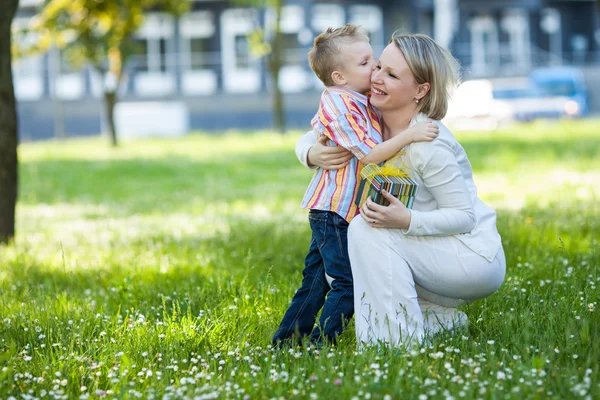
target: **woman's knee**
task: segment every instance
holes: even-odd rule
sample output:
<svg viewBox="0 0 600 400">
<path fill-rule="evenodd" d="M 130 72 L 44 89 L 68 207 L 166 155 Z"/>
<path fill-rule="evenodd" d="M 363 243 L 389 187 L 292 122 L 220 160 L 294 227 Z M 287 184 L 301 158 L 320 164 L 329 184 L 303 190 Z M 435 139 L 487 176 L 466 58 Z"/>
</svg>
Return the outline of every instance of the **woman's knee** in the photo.
<svg viewBox="0 0 600 400">
<path fill-rule="evenodd" d="M 368 247 L 388 242 L 384 239 L 388 233 L 386 229 L 376 228 L 370 226 L 360 215 L 352 219 L 348 229 L 348 243 L 349 247 L 366 246 Z"/>
<path fill-rule="evenodd" d="M 347 235 L 348 245 L 351 246 L 355 243 L 360 243 L 362 238 L 366 236 L 365 229 L 369 227 L 360 215 L 352 219 L 349 225 Z"/>
</svg>

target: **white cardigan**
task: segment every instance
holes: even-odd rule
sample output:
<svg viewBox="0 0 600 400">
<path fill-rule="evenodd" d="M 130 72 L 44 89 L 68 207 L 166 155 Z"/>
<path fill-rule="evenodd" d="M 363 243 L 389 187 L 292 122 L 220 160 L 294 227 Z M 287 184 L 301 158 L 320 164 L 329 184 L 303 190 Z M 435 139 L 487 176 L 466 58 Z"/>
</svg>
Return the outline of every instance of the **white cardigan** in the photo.
<svg viewBox="0 0 600 400">
<path fill-rule="evenodd" d="M 491 262 L 501 246 L 501 239 L 496 228 L 496 213 L 477 197 L 477 190 L 473 181 L 471 165 L 463 148 L 456 140 L 450 131 L 440 122 L 436 121 L 440 128 L 440 135 L 434 141 L 413 143 L 404 148 L 406 153 L 402 160 L 408 166 L 410 175 L 419 185 L 411 211 L 411 222 L 409 228 L 403 231 L 406 235 L 423 236 L 448 236 L 453 235 L 473 251 Z M 308 168 L 307 159 L 308 152 L 317 139 L 316 133 L 310 131 L 299 139 L 296 145 L 296 153 L 300 162 Z M 425 115 L 419 114 L 411 121 L 411 126 L 426 119 Z"/>
</svg>

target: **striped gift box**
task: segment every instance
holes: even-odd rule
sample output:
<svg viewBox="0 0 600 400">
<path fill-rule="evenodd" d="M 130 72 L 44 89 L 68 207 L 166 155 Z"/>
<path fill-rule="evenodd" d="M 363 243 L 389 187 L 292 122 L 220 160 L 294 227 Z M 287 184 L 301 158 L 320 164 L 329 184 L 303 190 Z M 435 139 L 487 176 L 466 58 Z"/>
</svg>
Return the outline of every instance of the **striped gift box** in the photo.
<svg viewBox="0 0 600 400">
<path fill-rule="evenodd" d="M 418 184 L 399 168 L 397 174 L 392 175 L 386 174 L 377 164 L 369 164 L 363 168 L 360 175 L 361 179 L 357 192 L 355 203 L 360 208 L 369 197 L 376 203 L 385 206 L 390 204 L 381 193 L 381 190 L 385 190 L 389 193 L 396 197 L 408 208 L 412 207 Z"/>
</svg>

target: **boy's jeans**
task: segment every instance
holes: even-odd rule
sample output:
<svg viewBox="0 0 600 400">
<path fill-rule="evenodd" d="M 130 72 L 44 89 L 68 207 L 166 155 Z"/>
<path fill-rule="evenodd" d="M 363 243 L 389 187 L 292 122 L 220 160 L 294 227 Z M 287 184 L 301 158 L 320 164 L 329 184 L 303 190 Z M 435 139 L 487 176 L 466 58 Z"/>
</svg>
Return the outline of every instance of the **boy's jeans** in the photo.
<svg viewBox="0 0 600 400">
<path fill-rule="evenodd" d="M 354 313 L 352 274 L 348 255 L 347 236 L 348 222 L 334 212 L 317 210 L 311 210 L 309 214 L 309 220 L 312 231 L 312 238 L 309 251 L 306 257 L 302 284 L 294 296 L 273 339 L 273 344 L 277 345 L 280 342 L 293 337 L 299 342 L 302 338 L 312 332 L 310 340 L 320 345 L 322 338 L 334 344 L 337 337 Z M 313 329 L 317 313 L 323 307 L 318 326 Z M 325 274 L 334 279 L 330 287 L 326 279 Z"/>
</svg>

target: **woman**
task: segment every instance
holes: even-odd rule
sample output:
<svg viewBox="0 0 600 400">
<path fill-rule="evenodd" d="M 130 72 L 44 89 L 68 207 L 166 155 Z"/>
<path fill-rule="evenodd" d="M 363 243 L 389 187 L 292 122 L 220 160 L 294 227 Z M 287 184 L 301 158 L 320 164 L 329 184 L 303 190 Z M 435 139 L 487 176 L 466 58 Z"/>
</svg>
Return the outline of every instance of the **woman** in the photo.
<svg viewBox="0 0 600 400">
<path fill-rule="evenodd" d="M 406 147 L 402 160 L 411 176 L 419 185 L 412 209 L 407 209 L 400 201 L 385 193 L 390 205 L 384 208 L 368 200 L 361 209 L 361 218 L 355 218 L 350 225 L 348 236 L 349 253 L 354 279 L 354 286 L 357 344 L 385 343 L 395 346 L 421 340 L 429 333 L 467 325 L 467 315 L 453 308 L 485 297 L 495 292 L 504 280 L 506 265 L 500 237 L 497 231 L 495 212 L 478 198 L 470 164 L 464 150 L 447 128 L 440 123 L 440 135 L 432 142 L 413 143 Z M 381 112 L 385 139 L 392 137 L 424 119 L 441 120 L 445 115 L 448 107 L 449 89 L 453 86 L 456 62 L 449 53 L 427 36 L 394 34 L 390 43 L 384 50 L 372 77 L 372 94 L 370 100 Z M 308 165 L 316 165 L 327 169 L 338 168 L 350 157 L 344 151 L 315 143 L 316 138 L 309 133 L 299 140 L 296 150 L 301 161 Z"/>
</svg>

